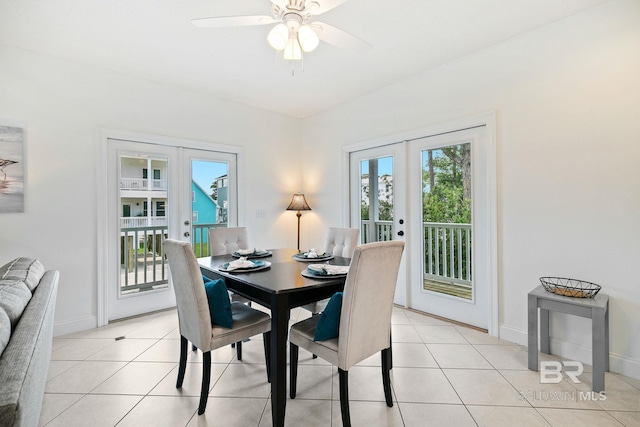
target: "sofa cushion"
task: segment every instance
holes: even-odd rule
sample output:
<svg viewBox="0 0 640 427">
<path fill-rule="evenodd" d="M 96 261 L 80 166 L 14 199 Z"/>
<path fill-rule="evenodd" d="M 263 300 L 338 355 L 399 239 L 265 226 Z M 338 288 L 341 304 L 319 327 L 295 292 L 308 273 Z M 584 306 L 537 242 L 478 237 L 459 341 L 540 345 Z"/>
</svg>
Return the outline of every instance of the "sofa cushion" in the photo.
<svg viewBox="0 0 640 427">
<path fill-rule="evenodd" d="M 0 306 L 5 312 L 8 315 L 12 328 L 14 328 L 31 298 L 32 294 L 24 282 L 17 280 L 0 280 Z"/>
<path fill-rule="evenodd" d="M 9 341 L 12 329 L 10 320 L 4 309 L 0 306 L 0 356 L 1 356 Z"/>
<path fill-rule="evenodd" d="M 0 280 L 18 280 L 23 281 L 31 292 L 35 289 L 44 273 L 44 266 L 37 260 L 32 258 L 20 257 L 1 267 L 0 268 Z"/>
</svg>

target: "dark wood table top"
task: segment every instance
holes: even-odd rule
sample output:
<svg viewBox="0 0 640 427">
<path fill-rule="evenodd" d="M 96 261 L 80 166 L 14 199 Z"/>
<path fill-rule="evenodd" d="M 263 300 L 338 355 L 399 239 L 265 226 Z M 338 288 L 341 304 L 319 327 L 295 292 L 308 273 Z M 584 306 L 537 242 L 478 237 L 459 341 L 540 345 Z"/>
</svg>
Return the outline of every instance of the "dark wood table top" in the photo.
<svg viewBox="0 0 640 427">
<path fill-rule="evenodd" d="M 237 282 L 242 282 L 272 294 L 277 294 L 289 292 L 309 291 L 311 288 L 324 287 L 331 284 L 344 283 L 345 277 L 341 276 L 315 279 L 303 277 L 301 273 L 310 264 L 322 264 L 328 261 L 307 262 L 297 261 L 291 258 L 299 252 L 295 249 L 272 249 L 272 256 L 261 258 L 259 260 L 272 263 L 270 268 L 253 272 L 232 272 L 220 271 L 219 266 L 237 259 L 230 255 L 198 258 L 199 265 L 204 269 Z M 349 265 L 350 258 L 336 257 L 327 262 L 333 265 Z"/>
</svg>

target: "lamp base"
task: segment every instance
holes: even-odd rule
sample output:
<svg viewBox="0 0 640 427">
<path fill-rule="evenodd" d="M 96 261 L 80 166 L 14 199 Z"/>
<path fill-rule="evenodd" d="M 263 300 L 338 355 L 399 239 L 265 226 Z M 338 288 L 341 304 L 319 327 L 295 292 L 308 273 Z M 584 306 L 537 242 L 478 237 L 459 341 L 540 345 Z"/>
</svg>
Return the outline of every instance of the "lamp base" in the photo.
<svg viewBox="0 0 640 427">
<path fill-rule="evenodd" d="M 298 222 L 297 237 L 297 249 L 300 253 L 300 227 L 301 211 L 297 211 L 296 215 L 297 217 Z"/>
</svg>

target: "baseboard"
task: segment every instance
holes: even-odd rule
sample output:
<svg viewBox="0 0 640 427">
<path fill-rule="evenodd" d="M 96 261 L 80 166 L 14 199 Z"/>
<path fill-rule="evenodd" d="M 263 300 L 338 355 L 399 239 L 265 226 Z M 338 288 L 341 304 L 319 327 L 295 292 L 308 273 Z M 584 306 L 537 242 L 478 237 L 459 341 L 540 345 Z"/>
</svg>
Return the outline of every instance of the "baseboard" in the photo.
<svg viewBox="0 0 640 427">
<path fill-rule="evenodd" d="M 521 345 L 528 346 L 528 334 L 526 330 L 522 330 L 503 325 L 499 325 L 499 338 Z"/>
<path fill-rule="evenodd" d="M 558 340 L 551 337 L 550 345 L 552 354 L 557 355 L 566 359 L 578 361 L 588 364 L 592 364 L 592 348 L 586 347 L 563 341 Z M 616 353 L 610 352 L 609 356 L 610 360 L 610 372 L 618 373 L 636 379 L 640 379 L 640 360 L 631 358 Z M 528 331 L 510 327 L 505 325 L 500 325 L 499 330 L 499 338 L 524 346 L 528 346 Z"/>
<path fill-rule="evenodd" d="M 94 316 L 87 316 L 87 317 L 71 320 L 54 323 L 53 332 L 54 337 L 60 336 L 95 328 L 97 327 L 97 318 Z"/>
</svg>

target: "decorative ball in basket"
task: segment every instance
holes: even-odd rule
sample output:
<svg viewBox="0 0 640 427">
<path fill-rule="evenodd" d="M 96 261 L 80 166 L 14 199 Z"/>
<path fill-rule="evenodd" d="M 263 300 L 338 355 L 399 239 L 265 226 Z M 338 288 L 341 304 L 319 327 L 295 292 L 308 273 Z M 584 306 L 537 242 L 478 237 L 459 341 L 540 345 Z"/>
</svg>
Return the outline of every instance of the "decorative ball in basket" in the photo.
<svg viewBox="0 0 640 427">
<path fill-rule="evenodd" d="M 545 290 L 552 293 L 559 295 L 578 298 L 594 298 L 601 288 L 601 286 L 593 283 L 581 280 L 557 277 L 541 277 L 540 280 Z"/>
</svg>

